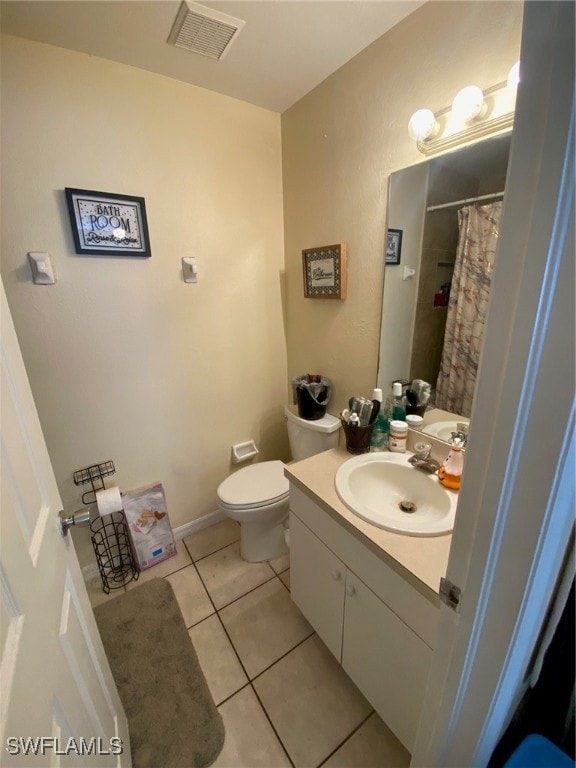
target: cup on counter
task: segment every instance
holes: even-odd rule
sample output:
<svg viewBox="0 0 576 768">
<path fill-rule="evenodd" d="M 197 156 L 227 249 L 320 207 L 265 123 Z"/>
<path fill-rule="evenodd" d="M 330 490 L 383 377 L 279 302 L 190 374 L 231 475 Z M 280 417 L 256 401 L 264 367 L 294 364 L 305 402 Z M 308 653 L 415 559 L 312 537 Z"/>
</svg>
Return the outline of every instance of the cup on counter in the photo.
<svg viewBox="0 0 576 768">
<path fill-rule="evenodd" d="M 346 441 L 346 449 L 349 453 L 356 454 L 361 454 L 369 452 L 373 426 L 372 424 L 364 426 L 354 426 L 342 420 L 342 424 Z"/>
</svg>

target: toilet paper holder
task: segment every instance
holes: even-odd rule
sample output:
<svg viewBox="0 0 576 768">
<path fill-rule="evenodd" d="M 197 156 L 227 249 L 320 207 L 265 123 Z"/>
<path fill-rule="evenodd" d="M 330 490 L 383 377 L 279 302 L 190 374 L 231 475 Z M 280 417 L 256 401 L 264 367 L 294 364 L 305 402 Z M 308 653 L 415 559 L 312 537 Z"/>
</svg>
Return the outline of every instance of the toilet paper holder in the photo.
<svg viewBox="0 0 576 768">
<path fill-rule="evenodd" d="M 82 502 L 86 507 L 96 502 L 96 492 L 105 489 L 104 478 L 115 473 L 115 467 L 113 461 L 109 460 L 89 466 L 74 472 L 73 477 L 74 483 L 78 486 L 84 484 L 91 483 L 92 489 L 83 493 L 82 498 Z"/>
</svg>

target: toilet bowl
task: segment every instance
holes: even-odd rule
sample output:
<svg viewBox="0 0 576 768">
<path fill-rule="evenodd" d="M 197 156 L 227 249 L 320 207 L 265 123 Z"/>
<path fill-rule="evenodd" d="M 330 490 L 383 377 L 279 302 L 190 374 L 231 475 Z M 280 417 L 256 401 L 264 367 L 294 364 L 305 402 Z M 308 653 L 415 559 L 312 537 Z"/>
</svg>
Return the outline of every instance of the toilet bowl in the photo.
<svg viewBox="0 0 576 768">
<path fill-rule="evenodd" d="M 218 508 L 228 517 L 241 523 L 241 557 L 250 562 L 259 562 L 276 558 L 288 551 L 285 529 L 289 510 L 289 484 L 284 474 L 285 462 L 277 460 L 257 463 L 236 471 L 219 485 L 217 491 Z M 340 420 L 328 414 L 316 421 L 308 421 L 301 418 L 287 406 L 285 411 L 288 424 L 288 433 L 293 460 L 300 460 L 337 445 Z"/>
<path fill-rule="evenodd" d="M 241 524 L 241 554 L 243 559 L 252 562 L 258 562 L 278 557 L 287 551 L 283 522 L 288 518 L 288 481 L 284 474 L 284 463 L 280 461 L 269 461 L 255 464 L 238 471 L 222 482 L 217 490 L 218 506 L 223 513 Z"/>
</svg>

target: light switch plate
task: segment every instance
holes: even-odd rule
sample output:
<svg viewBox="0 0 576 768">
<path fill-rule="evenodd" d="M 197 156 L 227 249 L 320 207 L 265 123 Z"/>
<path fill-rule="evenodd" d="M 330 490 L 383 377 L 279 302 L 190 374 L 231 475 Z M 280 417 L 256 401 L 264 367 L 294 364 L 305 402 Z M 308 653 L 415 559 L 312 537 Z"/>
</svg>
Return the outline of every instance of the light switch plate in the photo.
<svg viewBox="0 0 576 768">
<path fill-rule="evenodd" d="M 198 282 L 198 273 L 197 264 L 195 259 L 190 257 L 182 257 L 182 269 L 184 281 L 188 283 L 194 283 Z"/>
<path fill-rule="evenodd" d="M 52 263 L 49 254 L 45 252 L 28 252 L 28 257 L 30 264 L 34 283 L 41 285 L 48 285 L 57 283 Z"/>
</svg>

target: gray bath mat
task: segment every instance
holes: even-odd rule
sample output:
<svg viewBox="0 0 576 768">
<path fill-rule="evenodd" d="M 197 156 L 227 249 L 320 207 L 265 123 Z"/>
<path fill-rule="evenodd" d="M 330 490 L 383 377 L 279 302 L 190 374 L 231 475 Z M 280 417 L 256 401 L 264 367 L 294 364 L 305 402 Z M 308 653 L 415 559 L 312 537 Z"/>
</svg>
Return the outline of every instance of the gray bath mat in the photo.
<svg viewBox="0 0 576 768">
<path fill-rule="evenodd" d="M 127 715 L 134 768 L 202 768 L 211 764 L 220 753 L 224 740 L 224 727 L 209 690 L 171 586 L 167 580 L 157 577 L 93 609 L 120 697 Z"/>
</svg>

